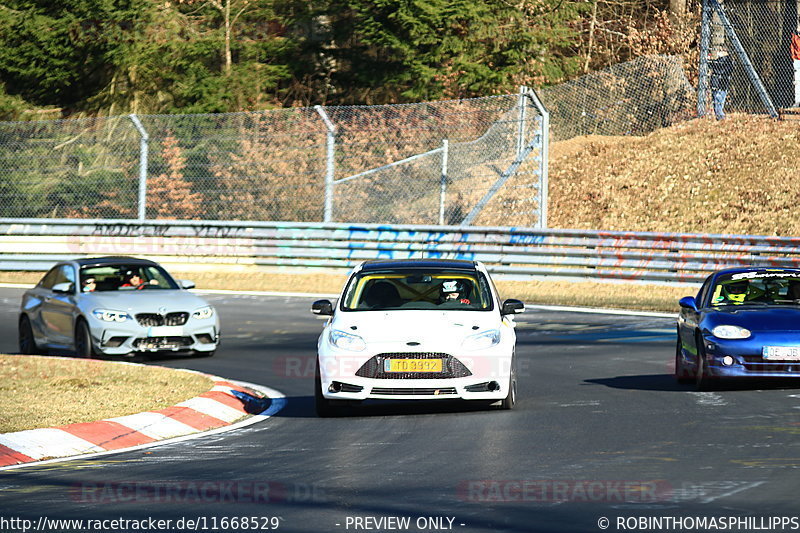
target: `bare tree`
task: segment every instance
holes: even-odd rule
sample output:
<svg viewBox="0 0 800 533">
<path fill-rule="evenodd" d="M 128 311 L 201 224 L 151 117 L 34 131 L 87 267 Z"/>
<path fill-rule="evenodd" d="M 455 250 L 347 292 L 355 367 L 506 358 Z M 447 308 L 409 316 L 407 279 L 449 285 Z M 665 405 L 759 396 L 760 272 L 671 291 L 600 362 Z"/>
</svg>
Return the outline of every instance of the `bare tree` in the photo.
<svg viewBox="0 0 800 533">
<path fill-rule="evenodd" d="M 251 0 L 179 0 L 182 4 L 203 6 L 207 5 L 219 11 L 223 17 L 223 23 L 224 41 L 222 55 L 223 69 L 224 75 L 229 75 L 232 67 L 232 60 L 231 45 L 233 36 L 234 28 L 239 18 L 250 8 L 256 3 Z"/>
</svg>

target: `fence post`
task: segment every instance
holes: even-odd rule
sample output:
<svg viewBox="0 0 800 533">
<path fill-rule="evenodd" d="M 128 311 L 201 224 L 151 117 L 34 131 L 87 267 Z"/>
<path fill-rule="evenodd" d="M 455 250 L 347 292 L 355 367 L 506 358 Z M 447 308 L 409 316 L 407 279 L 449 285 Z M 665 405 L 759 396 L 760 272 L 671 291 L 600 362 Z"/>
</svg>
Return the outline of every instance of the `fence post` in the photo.
<svg viewBox="0 0 800 533">
<path fill-rule="evenodd" d="M 706 116 L 706 106 L 708 90 L 708 57 L 709 51 L 711 15 L 710 17 L 711 8 L 708 0 L 702 0 L 702 17 L 701 28 L 700 51 L 699 69 L 698 92 L 697 113 L 700 118 Z"/>
<path fill-rule="evenodd" d="M 138 210 L 138 220 L 143 222 L 146 218 L 146 203 L 147 181 L 148 159 L 148 152 L 149 136 L 136 114 L 130 114 L 129 117 L 140 134 L 140 152 L 139 175 Z"/>
<path fill-rule="evenodd" d="M 520 157 L 524 150 L 526 144 L 525 140 L 526 132 L 526 98 L 527 86 L 520 86 L 519 91 L 519 99 L 518 103 L 519 107 L 519 121 L 517 145 L 516 158 Z"/>
<path fill-rule="evenodd" d="M 549 128 L 549 114 L 534 90 L 527 88 L 524 96 L 529 99 L 535 105 L 540 116 L 537 120 L 540 129 L 525 146 L 522 152 L 516 156 L 514 161 L 506 170 L 502 172 L 497 180 L 459 224 L 464 225 L 471 225 L 473 221 L 509 178 L 514 175 L 525 160 L 536 148 L 540 151 L 537 159 L 539 163 L 538 175 L 539 179 L 538 186 L 539 199 L 538 212 L 538 228 L 547 228 L 548 176 Z"/>
<path fill-rule="evenodd" d="M 538 229 L 547 229 L 549 193 L 549 142 L 550 114 L 537 95 L 535 91 L 528 89 L 526 95 L 538 109 L 540 115 L 538 136 L 540 136 L 539 148 L 540 150 L 539 159 L 539 208 Z"/>
<path fill-rule="evenodd" d="M 549 179 L 549 112 L 541 105 L 541 128 L 540 132 L 541 136 L 540 172 L 539 195 L 540 200 L 539 213 L 539 229 L 546 229 L 548 225 Z"/>
<path fill-rule="evenodd" d="M 448 167 L 449 145 L 449 141 L 445 138 L 442 143 L 442 163 L 440 187 L 440 197 L 439 220 L 439 225 L 444 225 L 445 205 L 446 189 L 447 183 Z"/>
<path fill-rule="evenodd" d="M 326 168 L 325 187 L 324 210 L 323 221 L 327 223 L 332 221 L 333 217 L 334 172 L 335 172 L 334 160 L 335 144 L 335 137 L 336 129 L 322 106 L 316 105 L 314 108 L 321 117 L 325 124 L 327 130 L 326 149 Z"/>
</svg>

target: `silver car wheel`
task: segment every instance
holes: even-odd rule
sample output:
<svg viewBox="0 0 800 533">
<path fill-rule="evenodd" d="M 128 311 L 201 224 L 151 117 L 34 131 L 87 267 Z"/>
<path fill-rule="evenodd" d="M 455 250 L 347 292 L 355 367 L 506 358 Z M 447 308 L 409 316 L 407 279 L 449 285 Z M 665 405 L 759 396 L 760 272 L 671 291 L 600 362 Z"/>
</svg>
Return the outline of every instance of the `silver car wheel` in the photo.
<svg viewBox="0 0 800 533">
<path fill-rule="evenodd" d="M 78 357 L 83 358 L 92 358 L 96 355 L 92 344 L 91 335 L 88 326 L 85 321 L 80 319 L 76 327 L 74 345 L 75 343 L 75 350 Z"/>
<path fill-rule="evenodd" d="M 23 315 L 20 319 L 19 324 L 19 350 L 22 355 L 34 355 L 39 353 L 38 347 L 36 345 L 30 321 L 27 316 Z"/>
</svg>

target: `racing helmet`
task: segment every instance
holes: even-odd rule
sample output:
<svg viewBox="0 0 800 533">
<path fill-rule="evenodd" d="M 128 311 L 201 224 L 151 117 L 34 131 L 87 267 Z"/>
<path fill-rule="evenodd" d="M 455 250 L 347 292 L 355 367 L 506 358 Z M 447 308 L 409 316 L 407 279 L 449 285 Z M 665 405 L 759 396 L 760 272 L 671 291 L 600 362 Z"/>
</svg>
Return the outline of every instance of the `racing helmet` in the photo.
<svg viewBox="0 0 800 533">
<path fill-rule="evenodd" d="M 464 283 L 459 280 L 445 280 L 442 284 L 441 288 L 441 292 L 442 296 L 446 298 L 450 294 L 454 293 L 460 295 L 464 295 Z"/>
<path fill-rule="evenodd" d="M 722 286 L 722 292 L 726 299 L 727 300 L 736 303 L 743 303 L 745 300 L 749 285 L 747 281 L 737 281 L 735 282 L 729 283 Z"/>
</svg>

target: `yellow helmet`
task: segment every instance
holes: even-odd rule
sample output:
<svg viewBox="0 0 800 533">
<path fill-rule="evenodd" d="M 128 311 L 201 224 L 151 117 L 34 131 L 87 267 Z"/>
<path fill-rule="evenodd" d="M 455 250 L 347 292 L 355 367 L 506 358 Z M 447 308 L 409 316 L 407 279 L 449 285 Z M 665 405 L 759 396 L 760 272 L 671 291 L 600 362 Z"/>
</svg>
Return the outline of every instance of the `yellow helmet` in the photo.
<svg viewBox="0 0 800 533">
<path fill-rule="evenodd" d="M 748 288 L 748 283 L 745 281 L 738 281 L 736 282 L 730 283 L 723 285 L 723 293 L 727 301 L 737 303 L 744 303 Z"/>
</svg>

